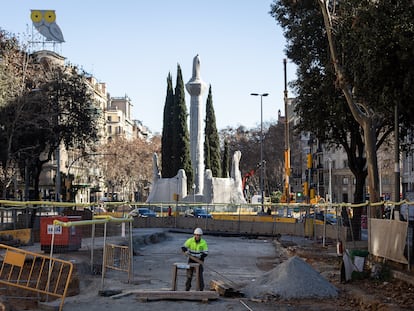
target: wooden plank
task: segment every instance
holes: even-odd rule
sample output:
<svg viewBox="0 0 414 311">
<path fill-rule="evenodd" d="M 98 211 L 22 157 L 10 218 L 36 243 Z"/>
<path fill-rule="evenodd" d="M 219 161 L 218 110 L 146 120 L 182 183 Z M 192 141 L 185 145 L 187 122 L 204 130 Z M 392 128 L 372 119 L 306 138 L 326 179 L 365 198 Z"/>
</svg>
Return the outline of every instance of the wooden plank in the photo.
<svg viewBox="0 0 414 311">
<path fill-rule="evenodd" d="M 120 294 L 122 293 L 122 290 L 100 290 L 98 293 L 99 296 L 108 297 Z"/>
<path fill-rule="evenodd" d="M 238 290 L 233 288 L 230 284 L 220 280 L 211 280 L 210 283 L 210 289 L 215 291 L 219 293 L 220 296 L 227 297 L 243 297 L 244 295 Z"/>
<path fill-rule="evenodd" d="M 215 300 L 219 298 L 219 294 L 214 291 L 169 291 L 165 290 L 161 291 L 143 290 L 132 290 L 116 295 L 112 296 L 113 299 L 118 299 L 125 296 L 134 295 L 139 299 L 150 300 L 152 299 L 157 300 L 198 300 L 202 301 Z"/>
</svg>

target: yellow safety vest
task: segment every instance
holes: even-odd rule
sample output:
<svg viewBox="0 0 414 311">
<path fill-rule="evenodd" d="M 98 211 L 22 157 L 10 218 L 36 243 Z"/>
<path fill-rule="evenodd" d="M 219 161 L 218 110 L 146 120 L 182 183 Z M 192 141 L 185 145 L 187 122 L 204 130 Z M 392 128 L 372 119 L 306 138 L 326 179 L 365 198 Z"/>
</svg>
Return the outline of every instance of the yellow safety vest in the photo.
<svg viewBox="0 0 414 311">
<path fill-rule="evenodd" d="M 194 237 L 190 237 L 192 238 L 187 239 L 184 245 L 189 251 L 189 254 L 194 257 L 199 258 L 201 258 L 202 253 L 203 254 L 207 255 L 208 253 L 208 246 L 205 240 L 201 238 L 199 242 L 196 242 L 195 238 Z"/>
</svg>

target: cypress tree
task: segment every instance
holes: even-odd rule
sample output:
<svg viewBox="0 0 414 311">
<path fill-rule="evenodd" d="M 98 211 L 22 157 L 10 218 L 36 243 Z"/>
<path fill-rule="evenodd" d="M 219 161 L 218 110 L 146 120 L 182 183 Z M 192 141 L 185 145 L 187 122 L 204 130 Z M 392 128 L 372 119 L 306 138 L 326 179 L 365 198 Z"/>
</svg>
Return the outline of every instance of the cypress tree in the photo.
<svg viewBox="0 0 414 311">
<path fill-rule="evenodd" d="M 193 183 L 193 171 L 191 162 L 190 151 L 190 145 L 189 132 L 187 122 L 187 109 L 185 101 L 185 89 L 183 81 L 181 69 L 179 65 L 177 65 L 177 79 L 176 83 L 174 100 L 176 123 L 175 121 L 175 126 L 176 132 L 174 144 L 175 166 L 177 169 L 184 169 L 186 173 L 187 179 L 187 188 L 191 190 L 191 186 Z"/>
<path fill-rule="evenodd" d="M 163 119 L 162 142 L 161 150 L 162 160 L 162 176 L 165 178 L 170 178 L 176 175 L 177 171 L 172 164 L 174 157 L 173 148 L 174 122 L 173 124 L 174 118 L 174 95 L 172 83 L 172 78 L 169 72 L 167 79 L 167 89 L 164 110 Z"/>
<path fill-rule="evenodd" d="M 206 168 L 210 168 L 214 177 L 221 177 L 222 175 L 221 163 L 220 150 L 220 144 L 219 137 L 216 125 L 216 121 L 215 114 L 213 106 L 212 93 L 212 89 L 210 84 L 206 105 L 205 133 L 205 141 L 204 145 L 205 159 L 205 164 Z"/>
<path fill-rule="evenodd" d="M 224 142 L 224 147 L 222 171 L 222 177 L 227 178 L 229 177 L 229 160 L 230 158 L 229 153 L 229 149 L 228 142 L 226 139 Z"/>
<path fill-rule="evenodd" d="M 210 150 L 208 136 L 206 135 L 204 143 L 204 155 L 205 169 L 211 169 L 210 154 Z"/>
</svg>

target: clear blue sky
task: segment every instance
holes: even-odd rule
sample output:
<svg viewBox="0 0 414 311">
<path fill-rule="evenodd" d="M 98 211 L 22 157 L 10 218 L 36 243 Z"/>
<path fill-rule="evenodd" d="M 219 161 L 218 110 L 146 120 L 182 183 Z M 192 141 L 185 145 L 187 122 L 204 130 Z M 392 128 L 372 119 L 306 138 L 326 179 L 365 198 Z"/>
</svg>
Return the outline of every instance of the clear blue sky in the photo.
<svg viewBox="0 0 414 311">
<path fill-rule="evenodd" d="M 29 15 L 31 9 L 55 9 L 57 22 L 63 33 L 65 41 L 57 51 L 71 63 L 77 65 L 96 77 L 98 81 L 106 83 L 110 96 L 129 96 L 133 103 L 132 118 L 140 120 L 154 132 L 161 132 L 166 90 L 166 80 L 168 73 L 172 73 L 174 88 L 176 83 L 177 63 L 181 66 L 184 84 L 191 78 L 193 57 L 199 53 L 201 61 L 201 78 L 212 87 L 213 101 L 218 129 L 243 125 L 249 128 L 260 126 L 260 97 L 252 97 L 250 93 L 269 93 L 268 97 L 263 97 L 263 122 L 276 122 L 279 108 L 284 116 L 283 94 L 284 84 L 283 64 L 285 43 L 281 28 L 269 14 L 271 0 L 158 0 L 106 0 L 9 0 L 1 2 L 0 29 L 29 38 L 31 33 L 36 33 Z M 288 81 L 294 79 L 294 65 L 288 62 Z M 205 113 L 206 93 L 203 97 L 203 118 Z M 189 110 L 190 98 L 186 92 L 186 102 Z"/>
</svg>

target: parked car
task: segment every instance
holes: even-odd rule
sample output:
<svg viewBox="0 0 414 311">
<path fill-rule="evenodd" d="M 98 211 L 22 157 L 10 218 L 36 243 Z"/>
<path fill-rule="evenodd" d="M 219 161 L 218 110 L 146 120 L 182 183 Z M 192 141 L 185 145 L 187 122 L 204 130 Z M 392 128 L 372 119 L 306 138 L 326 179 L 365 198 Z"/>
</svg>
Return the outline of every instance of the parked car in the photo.
<svg viewBox="0 0 414 311">
<path fill-rule="evenodd" d="M 338 224 L 337 223 L 337 217 L 334 215 L 327 213 L 326 215 L 327 223 L 334 225 Z"/>
<path fill-rule="evenodd" d="M 193 211 L 193 213 L 194 217 L 201 218 L 213 218 L 211 214 L 206 211 L 205 209 L 201 208 L 195 208 Z"/>
<path fill-rule="evenodd" d="M 135 217 L 157 217 L 157 214 L 153 211 L 148 208 L 136 208 L 130 212 L 129 215 Z"/>
<path fill-rule="evenodd" d="M 193 209 L 189 208 L 187 209 L 186 209 L 184 213 L 184 217 L 194 217 L 194 213 Z"/>
<path fill-rule="evenodd" d="M 331 225 L 335 225 L 337 221 L 337 219 L 333 216 L 334 215 L 328 214 L 326 216 L 326 224 Z M 324 213 L 318 212 L 316 214 L 316 224 L 323 224 L 324 220 Z M 305 217 L 314 219 L 314 213 L 312 213 L 308 215 Z"/>
</svg>

